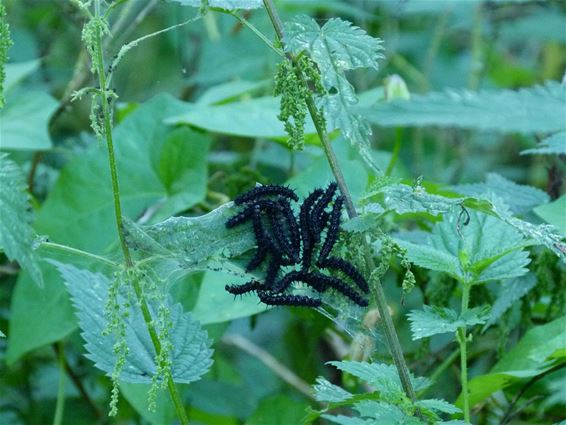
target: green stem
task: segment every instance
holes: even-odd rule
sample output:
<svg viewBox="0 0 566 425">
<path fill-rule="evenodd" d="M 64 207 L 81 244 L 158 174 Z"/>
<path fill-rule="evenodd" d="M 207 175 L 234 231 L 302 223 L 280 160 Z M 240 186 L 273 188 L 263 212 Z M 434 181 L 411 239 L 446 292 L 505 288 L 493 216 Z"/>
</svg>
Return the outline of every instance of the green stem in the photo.
<svg viewBox="0 0 566 425">
<path fill-rule="evenodd" d="M 472 42 L 471 51 L 472 55 L 471 60 L 471 67 L 469 81 L 469 88 L 472 90 L 477 90 L 479 86 L 481 76 L 483 68 L 482 35 L 482 4 L 478 2 L 474 15 L 474 23 L 472 33 Z"/>
<path fill-rule="evenodd" d="M 53 425 L 61 425 L 63 417 L 65 402 L 65 363 L 64 350 L 62 342 L 59 342 L 58 358 L 59 368 L 59 379 L 57 397 L 55 413 L 53 423 Z"/>
<path fill-rule="evenodd" d="M 462 391 L 463 403 L 464 420 L 469 423 L 470 419 L 469 393 L 468 386 L 467 361 L 467 334 L 466 327 L 464 326 L 457 330 L 457 338 L 460 348 L 460 369 Z M 461 316 L 468 310 L 470 292 L 472 284 L 468 282 L 463 282 L 463 289 L 461 305 Z"/>
<path fill-rule="evenodd" d="M 118 264 L 101 256 L 96 255 L 85 251 L 68 246 L 55 243 L 51 242 L 41 242 L 41 247 L 42 247 L 75 255 L 80 256 L 101 262 L 107 265 L 116 268 L 120 266 Z"/>
<path fill-rule="evenodd" d="M 404 390 L 407 396 L 415 403 L 417 399 L 410 379 L 410 375 L 388 306 L 384 291 L 379 279 L 374 279 L 374 294 L 379 312 L 381 316 L 385 335 Z M 311 94 L 306 97 L 306 104 L 333 174 L 344 198 L 349 218 L 355 218 L 357 214 L 348 188 L 332 147 L 322 119 Z M 263 0 L 264 4 L 281 45 L 283 45 L 283 26 L 272 0 Z M 375 265 L 369 244 L 364 240 L 363 246 L 366 262 L 370 270 L 375 270 Z M 304 81 L 304 77 L 296 59 L 290 54 L 289 59 L 293 61 L 299 77 Z"/>
<path fill-rule="evenodd" d="M 123 227 L 121 204 L 117 168 L 114 150 L 109 107 L 106 97 L 107 93 L 107 88 L 100 28 L 97 28 L 96 35 L 96 58 L 92 58 L 96 65 L 99 82 L 99 86 L 101 91 L 100 100 L 104 124 L 104 134 L 107 145 L 109 164 L 111 177 L 115 217 L 119 239 L 127 269 L 134 269 L 134 263 L 125 238 Z M 140 283 L 137 277 L 132 279 L 132 283 L 137 299 L 139 300 L 144 321 L 149 332 L 152 343 L 158 356 L 161 352 L 162 347 L 157 333 L 153 324 L 153 320 Z M 172 376 L 168 373 L 167 382 L 167 386 L 179 420 L 182 425 L 188 425 L 189 421 L 176 386 L 173 381 Z M 95 0 L 95 12 L 96 18 L 100 18 L 100 0 Z"/>
<path fill-rule="evenodd" d="M 402 141 L 402 128 L 395 128 L 395 141 L 393 150 L 391 158 L 385 172 L 385 176 L 390 176 L 398 159 L 400 153 Z"/>
<path fill-rule="evenodd" d="M 450 354 L 430 375 L 429 378 L 432 382 L 436 382 L 439 376 L 441 376 L 448 367 L 459 357 L 460 353 L 460 349 L 457 349 Z M 417 393 L 417 397 L 421 398 L 433 387 L 431 386 L 425 388 Z"/>
</svg>

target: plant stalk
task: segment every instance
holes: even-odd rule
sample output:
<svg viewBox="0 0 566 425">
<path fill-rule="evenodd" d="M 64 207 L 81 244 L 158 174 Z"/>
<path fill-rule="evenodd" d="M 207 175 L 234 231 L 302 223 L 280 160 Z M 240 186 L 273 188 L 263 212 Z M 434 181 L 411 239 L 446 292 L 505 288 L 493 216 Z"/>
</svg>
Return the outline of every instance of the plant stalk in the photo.
<svg viewBox="0 0 566 425">
<path fill-rule="evenodd" d="M 374 295 L 379 312 L 382 318 L 384 332 L 396 367 L 399 374 L 403 389 L 412 402 L 416 402 L 417 398 L 410 379 L 410 375 L 388 306 L 383 288 L 379 279 L 374 279 Z M 357 214 L 348 188 L 332 147 L 320 113 L 316 107 L 312 94 L 309 94 L 306 99 L 306 104 L 333 174 L 344 198 L 349 218 L 355 218 Z M 264 4 L 281 45 L 283 45 L 283 26 L 272 0 L 263 0 Z M 364 240 L 363 246 L 366 262 L 369 269 L 374 271 L 375 265 L 369 244 Z M 295 57 L 289 54 L 289 59 L 293 61 L 299 77 L 305 83 L 305 79 Z"/>
<path fill-rule="evenodd" d="M 127 269 L 134 269 L 134 263 L 126 241 L 123 229 L 122 213 L 117 169 L 112 134 L 112 125 L 110 118 L 109 104 L 106 98 L 106 79 L 100 27 L 96 30 L 96 54 L 98 57 L 93 59 L 96 65 L 99 82 L 104 130 L 108 153 L 110 171 L 112 184 L 113 200 L 116 224 L 121 247 Z M 130 279 L 137 298 L 139 300 L 144 321 L 149 332 L 151 340 L 158 356 L 162 350 L 158 335 L 153 324 L 153 320 L 147 303 L 144 297 L 142 288 L 138 279 L 135 277 Z M 179 420 L 182 425 L 189 425 L 189 421 L 176 386 L 170 374 L 167 375 L 167 386 Z M 100 0 L 95 0 L 95 7 L 96 18 L 100 18 Z"/>
<path fill-rule="evenodd" d="M 62 342 L 58 342 L 58 353 L 59 373 L 59 379 L 57 396 L 56 407 L 53 421 L 53 425 L 61 425 L 63 417 L 65 402 L 65 362 L 64 351 Z"/>
<path fill-rule="evenodd" d="M 467 331 L 465 325 L 457 330 L 457 338 L 460 348 L 460 370 L 463 404 L 464 420 L 469 423 L 470 419 L 469 393 L 468 386 L 467 361 Z M 468 282 L 463 282 L 463 289 L 461 305 L 461 316 L 468 310 L 470 292 L 472 284 Z"/>
</svg>

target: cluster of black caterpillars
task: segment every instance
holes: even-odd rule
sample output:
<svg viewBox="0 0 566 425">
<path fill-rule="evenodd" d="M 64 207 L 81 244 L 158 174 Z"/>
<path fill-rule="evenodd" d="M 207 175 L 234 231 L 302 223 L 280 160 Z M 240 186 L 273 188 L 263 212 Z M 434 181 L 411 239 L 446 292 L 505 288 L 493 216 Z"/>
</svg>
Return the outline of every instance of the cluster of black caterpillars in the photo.
<svg viewBox="0 0 566 425">
<path fill-rule="evenodd" d="M 368 283 L 356 267 L 344 259 L 330 255 L 338 238 L 340 227 L 340 218 L 344 200 L 337 192 L 337 185 L 333 182 L 325 189 L 316 189 L 306 197 L 298 210 L 298 218 L 290 203 L 299 201 L 297 194 L 290 188 L 276 185 L 258 186 L 237 197 L 233 203 L 244 208 L 226 222 L 226 227 L 231 228 L 251 221 L 258 249 L 246 267 L 247 271 L 255 270 L 267 262 L 265 276 L 263 282 L 254 279 L 242 285 L 227 285 L 226 290 L 235 296 L 255 291 L 262 302 L 269 305 L 286 305 L 316 307 L 321 306 L 321 300 L 310 296 L 288 294 L 293 282 L 304 283 L 318 293 L 333 289 L 360 306 L 368 306 L 368 300 L 343 279 L 351 280 L 364 295 L 369 292 Z"/>
</svg>

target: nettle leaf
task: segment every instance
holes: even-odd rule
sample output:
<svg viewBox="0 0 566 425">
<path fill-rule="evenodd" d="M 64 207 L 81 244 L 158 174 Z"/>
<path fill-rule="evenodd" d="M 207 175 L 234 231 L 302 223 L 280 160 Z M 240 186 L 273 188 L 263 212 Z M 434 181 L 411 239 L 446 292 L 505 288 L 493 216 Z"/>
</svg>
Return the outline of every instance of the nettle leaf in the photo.
<svg viewBox="0 0 566 425">
<path fill-rule="evenodd" d="M 167 268 L 169 273 L 179 270 L 206 270 L 209 263 L 222 263 L 251 249 L 255 246 L 255 240 L 251 231 L 245 226 L 241 226 L 231 229 L 226 228 L 226 221 L 237 212 L 232 202 L 225 204 L 205 215 L 197 217 L 173 217 L 154 225 L 142 227 L 127 219 L 124 224 L 126 239 L 133 252 L 141 258 L 154 258 L 158 263 L 162 262 Z"/>
<path fill-rule="evenodd" d="M 317 401 L 328 402 L 342 402 L 351 398 L 354 395 L 338 386 L 331 383 L 322 377 L 318 377 L 314 386 L 314 396 Z"/>
<path fill-rule="evenodd" d="M 464 225 L 462 217 L 454 214 L 446 215 L 443 221 L 435 225 L 425 245 L 417 244 L 396 238 L 400 246 L 406 249 L 409 260 L 422 267 L 432 270 L 445 272 L 459 280 L 478 283 L 521 276 L 527 272 L 526 266 L 529 262 L 528 253 L 523 248 L 527 245 L 522 236 L 512 227 L 494 217 L 474 211 L 469 211 L 469 225 Z"/>
<path fill-rule="evenodd" d="M 537 132 L 553 132 L 566 130 L 566 123 L 563 112 L 566 107 L 566 87 L 557 82 L 549 81 L 543 85 L 526 88 L 516 91 L 506 90 L 473 92 L 462 90 L 411 96 L 411 100 L 400 100 L 379 103 L 369 108 L 359 108 L 355 111 L 364 116 L 373 124 L 381 126 L 418 126 L 431 125 L 508 132 L 517 132 L 529 134 Z"/>
<path fill-rule="evenodd" d="M 373 424 L 377 423 L 382 424 L 396 424 L 419 425 L 424 424 L 425 422 L 410 416 L 399 407 L 385 402 L 372 400 L 366 400 L 355 403 L 354 408 L 362 417 L 367 417 L 366 424 Z"/>
<path fill-rule="evenodd" d="M 458 328 L 471 326 L 485 323 L 488 318 L 489 310 L 484 307 L 478 307 L 470 309 L 459 316 L 453 309 L 425 305 L 422 310 L 413 310 L 407 315 L 411 324 L 412 338 L 415 340 L 439 334 L 450 333 L 454 333 Z"/>
<path fill-rule="evenodd" d="M 0 153 L 0 212 L 0 247 L 6 254 L 9 259 L 17 261 L 24 269 L 28 271 L 38 285 L 43 286 L 43 278 L 39 263 L 40 259 L 33 247 L 36 235 L 30 224 L 32 220 L 31 207 L 29 203 L 29 196 L 26 191 L 27 187 L 24 176 L 17 164 L 9 159 L 7 154 Z"/>
<path fill-rule="evenodd" d="M 380 392 L 382 397 L 387 398 L 391 396 L 395 397 L 400 394 L 404 394 L 399 377 L 395 366 L 378 363 L 372 363 L 352 361 L 330 361 L 328 363 L 343 371 L 355 376 L 366 382 L 376 390 Z M 419 391 L 431 385 L 431 383 L 427 378 L 419 377 L 415 377 L 411 375 L 411 380 L 416 391 Z"/>
<path fill-rule="evenodd" d="M 544 139 L 538 144 L 536 148 L 527 149 L 520 152 L 521 155 L 541 155 L 545 154 L 556 155 L 566 155 L 566 131 L 562 131 L 548 137 Z"/>
<path fill-rule="evenodd" d="M 429 194 L 423 186 L 393 185 L 387 186 L 378 191 L 385 194 L 383 201 L 386 207 L 399 213 L 424 212 L 435 215 L 442 213 L 458 212 L 458 206 L 473 209 L 497 217 L 504 222 L 514 228 L 524 236 L 530 239 L 529 243 L 543 245 L 551 250 L 562 259 L 566 260 L 566 246 L 562 241 L 562 237 L 552 225 L 538 225 L 516 218 L 509 207 L 497 194 L 505 195 L 517 209 L 524 210 L 536 202 L 534 198 L 541 200 L 547 197 L 539 193 L 538 189 L 517 185 L 519 191 L 524 190 L 519 198 L 520 202 L 514 201 L 511 188 L 516 184 L 505 179 L 508 184 L 502 183 L 508 190 L 495 188 L 495 181 L 503 182 L 502 177 L 498 176 L 491 180 L 490 187 L 494 187 L 493 191 L 486 188 L 486 191 L 478 190 L 482 194 L 475 197 L 446 197 L 439 195 Z M 426 261 L 427 247 L 412 247 L 415 254 L 415 263 L 424 267 L 447 272 L 451 272 L 452 266 L 445 269 L 432 268 L 433 265 L 439 263 L 439 259 L 431 258 L 432 263 L 430 267 L 417 261 Z M 376 203 L 370 203 L 366 208 L 379 212 L 382 207 Z M 374 196 L 377 192 L 366 194 L 366 198 Z M 561 214 L 558 218 L 559 225 L 563 223 Z M 439 257 L 437 253 L 430 251 L 434 257 Z M 545 207 L 545 205 L 536 208 Z"/>
<path fill-rule="evenodd" d="M 537 282 L 536 276 L 532 273 L 525 274 L 526 275 L 513 279 L 503 281 L 500 286 L 498 296 L 492 307 L 488 320 L 483 329 L 484 331 L 493 324 L 510 308 L 520 299 L 527 294 L 530 290 L 534 288 Z"/>
<path fill-rule="evenodd" d="M 564 236 L 566 236 L 566 218 L 564 214 L 566 210 L 566 195 L 564 195 L 551 203 L 539 206 L 533 210 L 534 212 L 548 223 L 555 226 L 560 232 Z"/>
<path fill-rule="evenodd" d="M 179 3 L 184 6 L 199 7 L 206 6 L 219 8 L 229 10 L 233 10 L 242 9 L 246 10 L 259 8 L 263 6 L 262 0 L 168 0 Z"/>
<path fill-rule="evenodd" d="M 501 199 L 494 195 L 491 195 L 490 200 L 494 214 L 506 223 L 514 228 L 524 236 L 530 239 L 529 243 L 533 243 L 543 245 L 554 252 L 562 261 L 566 261 L 566 245 L 563 241 L 563 236 L 557 230 L 555 226 L 546 224 L 536 225 L 526 221 L 517 218 L 513 216 L 509 208 Z"/>
<path fill-rule="evenodd" d="M 517 184 L 495 173 L 489 173 L 486 177 L 485 183 L 467 184 L 454 186 L 453 189 L 457 192 L 466 195 L 478 197 L 482 195 L 495 195 L 508 205 L 514 214 L 523 214 L 542 204 L 549 202 L 550 198 L 546 193 L 539 189 L 529 186 Z"/>
<path fill-rule="evenodd" d="M 304 15 L 300 15 L 285 24 L 285 49 L 294 54 L 299 54 L 306 51 L 319 68 L 326 94 L 317 98 L 317 106 L 323 110 L 325 117 L 330 128 L 340 128 L 345 138 L 358 149 L 364 160 L 376 171 L 380 171 L 370 154 L 370 142 L 369 137 L 372 133 L 369 125 L 364 118 L 353 112 L 352 107 L 358 103 L 358 98 L 355 93 L 353 86 L 349 83 L 345 75 L 345 71 L 361 68 L 368 68 L 378 69 L 378 60 L 383 57 L 381 40 L 369 36 L 364 30 L 338 18 L 329 19 L 321 28 L 314 19 Z"/>
<path fill-rule="evenodd" d="M 107 325 L 104 313 L 110 282 L 106 276 L 100 273 L 94 273 L 61 263 L 54 262 L 66 284 L 76 310 L 89 358 L 94 361 L 96 366 L 110 376 L 114 370 L 116 359 L 113 348 L 116 341 L 113 335 L 104 336 L 103 331 Z M 190 313 L 183 313 L 181 304 L 169 305 L 172 326 L 169 332 L 171 345 L 171 372 L 173 380 L 180 383 L 188 383 L 198 380 L 212 366 L 210 343 L 206 331 L 202 330 L 200 323 L 194 320 Z M 150 384 L 157 370 L 155 359 L 156 354 L 140 308 L 132 302 L 128 314 L 124 316 L 126 328 L 126 343 L 128 347 L 125 364 L 119 378 L 124 382 Z M 149 306 L 155 315 L 158 306 L 150 301 Z"/>
<path fill-rule="evenodd" d="M 461 409 L 446 401 L 441 399 L 426 399 L 417 401 L 417 405 L 422 408 L 427 410 L 431 410 L 449 414 L 461 413 Z"/>
<path fill-rule="evenodd" d="M 364 394 L 358 394 L 354 395 L 330 383 L 322 378 L 317 379 L 317 385 L 315 385 L 315 397 L 320 401 L 337 402 L 340 407 L 351 406 L 360 416 L 348 416 L 323 414 L 322 417 L 333 423 L 350 425 L 397 424 L 406 424 L 423 425 L 427 423 L 414 416 L 415 408 L 407 399 L 404 393 L 395 367 L 391 365 L 351 361 L 329 362 L 329 363 L 344 371 L 357 377 L 366 382 L 372 389 L 370 399 Z M 458 408 L 442 400 L 420 400 L 418 405 L 428 418 L 436 423 L 440 420 L 439 413 L 445 413 L 451 414 L 461 412 Z M 416 391 L 421 391 L 432 383 L 426 378 L 410 376 Z"/>
<path fill-rule="evenodd" d="M 462 207 L 466 207 L 480 210 L 486 212 L 490 211 L 491 207 L 489 202 L 478 200 L 472 197 L 455 197 L 451 198 L 435 194 L 428 193 L 424 187 L 419 185 L 415 186 L 411 186 L 403 184 L 395 184 L 386 186 L 380 190 L 384 195 L 384 204 L 386 209 L 393 210 L 399 214 L 421 212 L 425 212 L 434 215 L 443 214 L 455 211 L 460 211 Z M 371 193 L 367 196 L 373 196 L 375 193 Z"/>
</svg>

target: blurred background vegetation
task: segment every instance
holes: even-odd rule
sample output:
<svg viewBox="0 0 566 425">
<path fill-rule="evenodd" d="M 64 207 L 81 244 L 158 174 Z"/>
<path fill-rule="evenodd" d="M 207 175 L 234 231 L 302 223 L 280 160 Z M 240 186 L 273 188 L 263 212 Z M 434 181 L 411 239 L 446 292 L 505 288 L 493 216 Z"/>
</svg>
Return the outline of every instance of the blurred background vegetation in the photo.
<svg viewBox="0 0 566 425">
<path fill-rule="evenodd" d="M 565 1 L 303 0 L 275 1 L 284 19 L 303 12 L 323 22 L 333 16 L 349 20 L 384 41 L 385 57 L 378 72 L 354 72 L 350 77 L 358 92 L 381 99 L 384 80 L 396 73 L 405 81 L 411 94 L 458 89 L 476 90 L 529 87 L 549 80 L 562 81 L 566 64 L 566 5 Z M 323 364 L 348 352 L 348 344 L 327 319 L 306 309 L 277 308 L 261 315 L 205 326 L 215 342 L 214 366 L 204 379 L 184 389 L 194 424 L 299 424 L 307 406 L 316 404 L 264 364 L 266 354 L 252 351 L 259 346 L 306 383 L 312 384 L 317 376 L 335 373 Z M 42 205 L 66 163 L 97 142 L 89 128 L 90 100 L 68 101 L 72 91 L 93 83 L 80 37 L 84 19 L 67 0 L 4 0 L 14 46 L 9 51 L 10 63 L 28 66 L 18 74 L 26 77 L 8 93 L 7 102 L 17 102 L 24 93 L 33 93 L 37 102 L 24 125 L 47 140 L 48 149 L 11 150 L 11 156 L 27 173 L 35 206 Z M 231 17 L 211 12 L 201 20 L 143 42 L 128 54 L 115 72 L 113 84 L 119 97 L 115 118 L 118 123 L 142 102 L 164 92 L 185 101 L 223 104 L 272 94 L 274 70 L 279 59 L 252 33 Z M 451 185 L 481 182 L 490 171 L 517 182 L 538 187 L 555 199 L 563 193 L 565 164 L 558 157 L 519 155 L 520 151 L 537 145 L 534 136 L 433 127 L 396 129 L 375 127 L 372 145 L 381 164 L 386 166 L 397 137 L 403 141 L 396 176 L 412 181 L 423 175 L 427 182 Z M 58 350 L 64 349 L 67 374 L 65 424 L 107 423 L 106 414 L 110 383 L 84 356 L 81 338 L 77 331 L 62 340 L 30 351 L 8 366 L 2 360 L 0 382 L 0 424 L 48 424 L 53 420 L 58 384 Z M 281 136 L 277 141 L 229 134 L 231 115 L 195 127 L 212 141 L 207 160 L 207 197 L 183 213 L 197 216 L 234 197 L 256 181 L 281 183 L 308 170 L 323 153 L 314 138 L 310 138 L 304 151 L 290 152 Z M 107 40 L 105 54 L 109 60 L 125 42 L 191 18 L 197 10 L 172 2 L 149 0 L 125 0 L 111 19 L 112 37 Z M 441 342 L 438 351 L 411 341 L 404 313 L 422 303 L 422 292 L 416 288 L 401 305 L 398 270 L 391 269 L 385 283 L 411 369 L 426 376 L 446 354 Z M 174 415 L 166 403 L 153 415 L 145 410 L 143 389 L 126 385 L 116 424 L 170 423 Z M 7 333 L 11 301 L 18 275 L 12 263 L 0 259 L 0 329 Z M 529 410 L 522 423 L 552 423 L 538 414 L 548 408 L 548 418 L 558 419 L 566 404 L 564 374 L 538 412 Z M 492 352 L 471 365 L 471 374 L 484 372 L 496 360 L 501 347 L 495 333 L 472 348 L 472 357 Z M 194 303 L 203 275 L 190 276 L 172 289 L 189 309 Z M 435 394 L 453 402 L 458 395 L 457 372 L 449 370 L 435 387 Z M 274 34 L 264 9 L 255 10 L 243 14 L 265 34 Z M 497 398 L 480 416 L 478 423 L 497 423 L 489 416 L 496 410 Z M 435 277 L 416 270 L 420 283 L 433 282 Z M 348 147 L 337 148 L 341 156 L 354 156 Z M 381 345 L 377 356 L 388 360 L 388 350 Z M 0 357 L 5 357 L 6 339 L 0 339 Z M 99 232 L 114 233 L 114 226 Z"/>
</svg>

